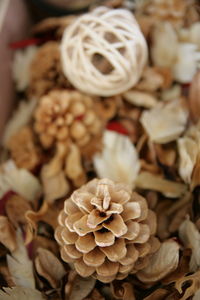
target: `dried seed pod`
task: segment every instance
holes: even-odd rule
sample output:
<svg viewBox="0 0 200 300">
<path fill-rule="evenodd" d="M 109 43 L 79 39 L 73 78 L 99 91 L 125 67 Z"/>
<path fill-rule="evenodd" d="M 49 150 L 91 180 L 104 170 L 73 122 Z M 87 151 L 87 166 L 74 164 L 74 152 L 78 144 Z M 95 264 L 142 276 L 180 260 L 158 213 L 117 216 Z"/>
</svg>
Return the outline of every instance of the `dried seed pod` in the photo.
<svg viewBox="0 0 200 300">
<path fill-rule="evenodd" d="M 91 141 L 93 137 L 98 135 L 101 133 L 102 125 L 94 109 L 94 103 L 92 98 L 76 91 L 60 90 L 55 90 L 42 97 L 35 114 L 35 119 L 36 119 L 34 128 L 39 137 L 40 141 L 44 148 L 48 149 L 59 142 L 71 141 L 80 147 L 86 146 Z"/>
<path fill-rule="evenodd" d="M 92 275 L 99 280 L 103 282 L 110 282 L 114 279 L 124 279 L 130 272 L 134 273 L 148 265 L 150 256 L 159 248 L 159 241 L 154 237 L 156 229 L 156 217 L 153 211 L 149 210 L 145 199 L 137 193 L 133 193 L 127 185 L 119 183 L 115 183 L 108 179 L 95 179 L 73 192 L 70 198 L 65 201 L 64 210 L 60 212 L 58 219 L 59 225 L 56 230 L 55 237 L 61 248 L 61 256 L 64 261 L 74 264 L 75 269 L 81 276 L 86 277 Z"/>
</svg>

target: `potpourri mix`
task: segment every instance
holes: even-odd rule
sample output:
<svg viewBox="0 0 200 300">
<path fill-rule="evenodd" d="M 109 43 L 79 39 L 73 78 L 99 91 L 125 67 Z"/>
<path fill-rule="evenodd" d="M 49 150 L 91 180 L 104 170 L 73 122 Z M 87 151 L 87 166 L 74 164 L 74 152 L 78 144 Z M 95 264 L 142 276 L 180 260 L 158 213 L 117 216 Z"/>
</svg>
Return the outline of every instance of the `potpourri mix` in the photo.
<svg viewBox="0 0 200 300">
<path fill-rule="evenodd" d="M 5 127 L 0 155 L 0 276 L 1 281 L 0 300 L 40 300 L 44 299 L 59 300 L 105 300 L 109 299 L 136 300 L 200 300 L 200 3 L 194 0 L 153 0 L 121 1 L 103 1 L 103 6 L 94 5 L 84 14 L 45 19 L 31 28 L 30 39 L 13 43 L 13 74 L 18 100 L 12 114 Z"/>
</svg>

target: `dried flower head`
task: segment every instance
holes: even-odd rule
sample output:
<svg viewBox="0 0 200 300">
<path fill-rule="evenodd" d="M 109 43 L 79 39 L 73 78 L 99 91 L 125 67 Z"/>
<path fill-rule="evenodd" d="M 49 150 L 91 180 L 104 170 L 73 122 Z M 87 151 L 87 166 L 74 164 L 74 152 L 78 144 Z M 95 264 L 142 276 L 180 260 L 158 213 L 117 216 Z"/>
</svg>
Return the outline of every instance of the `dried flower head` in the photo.
<svg viewBox="0 0 200 300">
<path fill-rule="evenodd" d="M 87 145 L 91 141 L 93 137 L 100 134 L 101 132 L 102 125 L 94 110 L 94 103 L 92 98 L 77 91 L 55 90 L 44 96 L 41 99 L 35 114 L 35 125 L 34 127 L 44 148 L 49 148 L 58 142 L 66 142 L 67 140 L 71 140 L 80 147 Z"/>
<path fill-rule="evenodd" d="M 31 64 L 30 69 L 30 79 L 29 92 L 37 96 L 41 96 L 45 94 L 51 90 L 55 88 L 66 88 L 70 86 L 68 81 L 62 72 L 60 60 L 60 56 L 59 45 L 57 42 L 48 42 L 43 45 L 37 52 Z"/>
<path fill-rule="evenodd" d="M 10 150 L 11 154 L 11 156 L 19 168 L 24 168 L 28 170 L 33 170 L 38 166 L 41 164 L 42 154 L 41 156 L 41 151 L 40 147 L 36 144 L 34 135 L 33 131 L 30 127 L 26 126 L 22 128 L 14 135 L 8 140 L 7 145 L 8 150 Z"/>
<path fill-rule="evenodd" d="M 153 211 L 149 210 L 145 199 L 137 193 L 132 193 L 131 189 L 124 184 L 114 182 L 108 179 L 95 179 L 73 192 L 70 198 L 65 201 L 64 209 L 60 214 L 58 219 L 59 223 L 54 236 L 61 247 L 61 256 L 64 261 L 74 264 L 75 269 L 81 276 L 86 277 L 92 275 L 99 280 L 103 282 L 110 282 L 114 279 L 124 279 L 130 272 L 135 273 L 149 264 L 149 259 L 151 254 L 158 250 L 159 246 L 159 241 L 154 237 L 156 230 L 156 217 Z"/>
</svg>

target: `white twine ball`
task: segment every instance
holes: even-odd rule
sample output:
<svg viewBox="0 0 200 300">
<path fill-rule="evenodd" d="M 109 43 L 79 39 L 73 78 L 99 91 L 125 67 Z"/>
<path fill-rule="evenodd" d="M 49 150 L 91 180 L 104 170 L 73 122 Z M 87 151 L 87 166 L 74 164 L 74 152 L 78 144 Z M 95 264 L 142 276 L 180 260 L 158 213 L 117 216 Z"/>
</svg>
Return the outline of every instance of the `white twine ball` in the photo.
<svg viewBox="0 0 200 300">
<path fill-rule="evenodd" d="M 79 17 L 75 22 L 65 29 L 61 43 L 61 59 L 64 74 L 75 87 L 85 93 L 94 95 L 105 96 L 112 96 L 126 91 L 132 87 L 138 82 L 147 59 L 147 47 L 146 42 L 132 13 L 125 9 L 110 9 L 106 7 L 100 7 L 91 12 Z"/>
</svg>

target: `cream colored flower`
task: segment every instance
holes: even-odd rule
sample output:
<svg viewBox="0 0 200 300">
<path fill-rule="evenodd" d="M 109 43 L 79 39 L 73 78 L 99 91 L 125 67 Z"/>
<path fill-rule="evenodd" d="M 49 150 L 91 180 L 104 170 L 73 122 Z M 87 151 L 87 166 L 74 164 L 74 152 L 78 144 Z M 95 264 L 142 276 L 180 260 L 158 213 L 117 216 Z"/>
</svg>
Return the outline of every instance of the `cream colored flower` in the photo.
<svg viewBox="0 0 200 300">
<path fill-rule="evenodd" d="M 147 133 L 152 141 L 157 143 L 164 144 L 175 140 L 181 135 L 185 128 L 188 116 L 188 113 L 181 102 L 181 100 L 174 100 L 164 103 L 158 103 L 155 107 L 148 111 L 143 112 L 140 120 Z"/>
<path fill-rule="evenodd" d="M 95 155 L 93 159 L 96 172 L 100 178 L 108 178 L 115 181 L 129 184 L 133 186 L 140 169 L 140 164 L 137 152 L 134 146 L 128 137 L 122 135 L 115 132 L 110 131 L 106 130 L 104 133 L 103 140 L 104 147 L 102 152 Z"/>
<path fill-rule="evenodd" d="M 26 48 L 24 49 L 26 50 L 18 50 L 15 52 L 13 64 L 13 75 L 16 85 L 17 90 L 19 91 L 23 91 L 28 87 L 30 78 L 30 66 L 33 59 L 37 51 L 37 47 L 35 46 L 30 46 Z"/>
<path fill-rule="evenodd" d="M 191 178 L 193 170 L 197 160 L 198 155 L 200 152 L 200 123 L 195 126 L 191 126 L 183 137 L 179 138 L 177 142 L 179 155 L 179 173 L 182 179 L 187 183 L 191 183 Z"/>
</svg>

